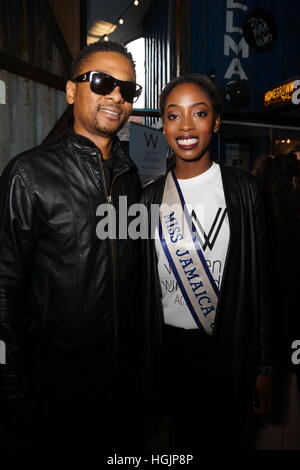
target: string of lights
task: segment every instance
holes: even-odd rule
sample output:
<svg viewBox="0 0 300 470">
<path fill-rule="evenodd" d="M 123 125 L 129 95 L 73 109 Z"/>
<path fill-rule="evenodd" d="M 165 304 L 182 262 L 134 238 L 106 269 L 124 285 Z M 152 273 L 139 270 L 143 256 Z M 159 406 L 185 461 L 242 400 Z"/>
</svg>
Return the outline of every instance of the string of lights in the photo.
<svg viewBox="0 0 300 470">
<path fill-rule="evenodd" d="M 139 4 L 139 0 L 131 0 L 127 7 L 125 9 L 112 25 L 108 31 L 100 38 L 100 41 L 105 40 L 103 41 L 108 41 L 109 39 L 109 35 L 112 31 L 113 30 L 120 25 L 124 24 L 124 19 L 125 15 L 131 6 L 138 6 Z"/>
</svg>

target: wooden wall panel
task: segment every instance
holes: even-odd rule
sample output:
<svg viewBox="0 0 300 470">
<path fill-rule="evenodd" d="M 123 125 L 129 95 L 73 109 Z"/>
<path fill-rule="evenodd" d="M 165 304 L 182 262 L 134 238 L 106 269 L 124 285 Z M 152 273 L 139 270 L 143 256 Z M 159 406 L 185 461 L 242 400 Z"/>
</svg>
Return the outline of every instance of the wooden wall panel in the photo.
<svg viewBox="0 0 300 470">
<path fill-rule="evenodd" d="M 80 37 L 81 19 L 80 4 L 80 0 L 48 0 L 51 6 L 68 45 L 71 53 L 73 57 L 79 52 L 80 48 Z"/>
<path fill-rule="evenodd" d="M 0 50 L 48 71 L 66 78 L 68 78 L 68 68 L 56 43 L 51 29 L 48 24 L 37 0 L 0 0 Z M 72 54 L 77 53 L 80 47 L 80 0 L 49 0 L 50 7 L 51 7 L 64 36 Z"/>
<path fill-rule="evenodd" d="M 5 71 L 0 69 L 0 80 L 4 81 L 6 88 L 6 104 L 0 104 L 0 173 L 11 158 L 20 153 L 41 143 L 48 134 L 67 106 L 65 99 L 65 93 Z"/>
</svg>

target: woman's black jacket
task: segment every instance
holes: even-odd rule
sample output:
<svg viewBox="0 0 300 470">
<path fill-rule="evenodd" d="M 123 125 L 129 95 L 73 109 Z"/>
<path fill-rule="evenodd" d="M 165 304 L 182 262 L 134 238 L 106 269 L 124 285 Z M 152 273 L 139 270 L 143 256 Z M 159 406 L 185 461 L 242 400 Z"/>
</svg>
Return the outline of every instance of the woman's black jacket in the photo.
<svg viewBox="0 0 300 470">
<path fill-rule="evenodd" d="M 235 168 L 220 165 L 230 227 L 230 240 L 216 316 L 215 334 L 224 345 L 224 349 L 230 350 L 237 404 L 245 405 L 245 399 L 251 397 L 257 372 L 264 372 L 273 362 L 271 357 L 268 290 L 267 285 L 267 263 L 265 218 L 260 194 L 254 177 Z M 143 240 L 144 274 L 143 292 L 144 300 L 144 341 L 147 360 L 145 367 L 151 366 L 151 354 L 163 340 L 163 317 L 160 285 L 157 268 L 157 262 L 154 239 Z M 164 175 L 144 188 L 142 201 L 149 209 L 152 204 L 157 205 L 151 212 L 157 216 L 157 208 L 162 200 L 166 176 Z M 149 227 L 151 227 L 151 217 L 149 217 Z"/>
</svg>

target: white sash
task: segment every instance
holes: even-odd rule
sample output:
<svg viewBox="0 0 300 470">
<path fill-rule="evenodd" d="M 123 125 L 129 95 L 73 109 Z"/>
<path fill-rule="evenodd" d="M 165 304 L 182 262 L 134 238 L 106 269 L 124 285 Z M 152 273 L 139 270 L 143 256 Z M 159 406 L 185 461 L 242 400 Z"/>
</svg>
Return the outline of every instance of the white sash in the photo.
<svg viewBox="0 0 300 470">
<path fill-rule="evenodd" d="M 186 303 L 198 327 L 204 329 L 208 334 L 213 334 L 215 316 L 219 294 L 219 290 L 214 280 L 204 257 L 197 232 L 187 210 L 183 195 L 174 172 L 168 172 L 165 185 L 162 203 L 160 207 L 159 233 L 161 244 Z"/>
</svg>

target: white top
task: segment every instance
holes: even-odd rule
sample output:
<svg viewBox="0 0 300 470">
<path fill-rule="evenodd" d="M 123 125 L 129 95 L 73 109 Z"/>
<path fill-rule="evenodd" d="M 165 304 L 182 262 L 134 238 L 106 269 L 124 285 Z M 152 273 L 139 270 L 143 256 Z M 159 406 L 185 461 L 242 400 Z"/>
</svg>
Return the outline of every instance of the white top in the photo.
<svg viewBox="0 0 300 470">
<path fill-rule="evenodd" d="M 192 218 L 195 227 L 198 233 L 203 253 L 205 257 L 207 264 L 218 287 L 220 289 L 229 240 L 229 226 L 220 168 L 218 164 L 213 162 L 211 167 L 205 172 L 195 177 L 188 179 L 178 180 L 189 213 Z M 162 298 L 164 317 L 165 323 L 170 325 L 187 329 L 197 329 L 198 327 L 186 304 L 169 264 L 164 252 L 158 234 L 156 230 L 155 241 L 156 251 L 158 259 L 158 269 L 162 292 Z"/>
</svg>

